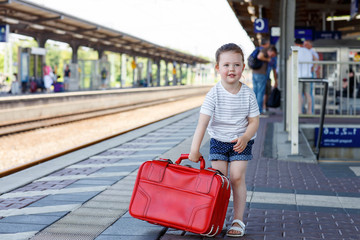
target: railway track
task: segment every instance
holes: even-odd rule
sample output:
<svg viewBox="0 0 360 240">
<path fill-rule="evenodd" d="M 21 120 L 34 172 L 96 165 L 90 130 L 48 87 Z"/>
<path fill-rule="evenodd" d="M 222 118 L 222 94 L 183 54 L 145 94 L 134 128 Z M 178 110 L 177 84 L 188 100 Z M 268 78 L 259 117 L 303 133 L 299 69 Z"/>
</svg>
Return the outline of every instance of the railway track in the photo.
<svg viewBox="0 0 360 240">
<path fill-rule="evenodd" d="M 58 116 L 44 119 L 40 119 L 20 122 L 21 123 L 11 124 L 0 126 L 0 137 L 6 135 L 19 133 L 23 132 L 56 125 L 68 123 L 76 121 L 84 120 L 101 116 L 103 116 L 132 110 L 145 107 L 152 106 L 164 103 L 176 101 L 183 99 L 187 97 L 192 97 L 189 95 L 187 96 L 177 97 L 165 99 L 149 101 L 144 103 L 134 104 L 126 106 L 117 107 L 105 109 L 96 110 L 83 113 L 75 113 L 68 115 Z"/>
<path fill-rule="evenodd" d="M 24 152 L 27 160 L 9 166 L 0 170 L 0 178 L 26 169 L 39 164 L 81 149 L 134 130 L 170 117 L 197 107 L 201 104 L 203 98 L 200 96 L 190 97 L 189 95 L 181 97 L 154 101 L 113 109 L 109 109 L 105 111 L 95 111 L 90 113 L 71 116 L 67 116 L 39 121 L 29 122 L 22 126 L 22 130 L 16 124 L 8 127 L 13 128 L 12 133 L 16 132 L 20 134 L 10 134 L 8 129 L 7 136 L 3 136 L 3 140 L 13 144 L 5 148 L 0 145 L 0 151 L 7 149 L 11 150 L 4 152 L 2 160 L 12 162 L 17 161 L 22 158 L 18 151 Z M 103 120 L 97 120 L 96 117 L 113 118 L 119 114 L 125 114 L 130 116 L 136 123 L 131 126 L 117 130 L 112 130 L 106 134 L 90 136 L 74 143 L 73 140 L 83 133 L 77 128 L 73 130 L 67 128 L 65 123 L 73 122 L 77 126 L 89 121 L 96 122 L 103 122 Z M 48 126 L 57 125 L 68 132 L 72 132 L 77 131 L 78 134 L 67 134 L 71 137 L 62 134 L 58 135 L 52 131 L 53 128 L 45 128 L 45 121 Z M 58 149 L 57 151 L 44 152 L 38 157 L 29 158 L 28 156 L 32 152 L 47 150 L 50 149 Z M 62 144 L 58 145 L 58 140 L 52 140 L 59 137 L 67 143 L 67 147 Z M 34 129 L 39 128 L 38 130 L 43 132 L 37 135 L 37 130 L 26 133 L 30 128 Z M 146 118 L 137 120 L 133 113 L 138 111 L 137 117 L 146 116 Z M 101 127 L 107 124 L 101 124 L 96 130 L 101 131 Z M 115 126 L 124 125 L 120 122 L 116 122 Z M 21 148 L 16 151 L 16 146 L 20 144 Z M 47 137 L 46 143 L 40 138 Z M 59 150 L 57 146 L 61 146 L 64 148 Z M 12 158 L 10 151 L 14 153 Z M 36 144 L 32 144 L 35 140 Z M 35 125 L 30 127 L 30 124 Z M 15 127 L 18 128 L 15 132 Z M 115 120 L 110 122 L 118 121 L 114 119 Z M 27 126 L 25 131 L 25 125 Z M 36 136 L 35 138 L 30 136 Z"/>
</svg>

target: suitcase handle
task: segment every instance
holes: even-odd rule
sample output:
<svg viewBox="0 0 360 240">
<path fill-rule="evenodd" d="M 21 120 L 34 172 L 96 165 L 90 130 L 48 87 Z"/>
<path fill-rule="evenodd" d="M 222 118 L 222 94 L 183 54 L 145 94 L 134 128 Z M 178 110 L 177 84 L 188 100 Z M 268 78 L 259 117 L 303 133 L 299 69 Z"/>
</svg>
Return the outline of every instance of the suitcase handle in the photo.
<svg viewBox="0 0 360 240">
<path fill-rule="evenodd" d="M 179 165 L 182 161 L 182 160 L 187 159 L 188 159 L 189 155 L 190 154 L 181 154 L 181 155 L 175 163 Z M 203 169 L 205 169 L 205 161 L 203 157 L 201 155 L 199 159 L 200 163 L 200 167 L 201 171 Z"/>
</svg>

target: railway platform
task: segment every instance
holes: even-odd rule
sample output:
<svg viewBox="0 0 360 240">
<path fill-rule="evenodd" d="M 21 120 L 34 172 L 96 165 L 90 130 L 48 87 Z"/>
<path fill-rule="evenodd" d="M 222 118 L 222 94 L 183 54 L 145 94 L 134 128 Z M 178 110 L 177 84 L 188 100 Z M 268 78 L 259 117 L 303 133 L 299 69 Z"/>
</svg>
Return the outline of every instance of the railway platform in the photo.
<svg viewBox="0 0 360 240">
<path fill-rule="evenodd" d="M 0 179 L 0 240 L 25 239 L 86 239 L 109 240 L 115 239 L 144 240 L 206 239 L 206 237 L 151 224 L 132 218 L 127 211 L 138 167 L 145 161 L 161 157 L 176 160 L 180 154 L 188 152 L 197 122 L 199 109 L 194 109 L 135 130 L 30 168 Z M 290 156 L 290 144 L 287 140 L 287 136 L 282 130 L 282 112 L 276 111 L 271 115 L 261 117 L 259 130 L 253 149 L 254 159 L 249 162 L 246 179 L 248 191 L 245 215 L 246 235 L 240 239 L 254 240 L 259 239 L 289 239 L 293 240 L 318 239 L 360 239 L 360 164 L 355 162 L 317 163 L 313 158 L 312 153 L 306 150 L 306 144 L 300 139 L 300 157 Z M 226 226 L 231 225 L 233 205 L 231 198 L 226 219 Z M 205 136 L 201 150 L 206 159 L 208 152 L 208 136 Z M 229 239 L 224 231 L 214 239 Z M 191 163 L 195 168 L 197 164 Z"/>
</svg>

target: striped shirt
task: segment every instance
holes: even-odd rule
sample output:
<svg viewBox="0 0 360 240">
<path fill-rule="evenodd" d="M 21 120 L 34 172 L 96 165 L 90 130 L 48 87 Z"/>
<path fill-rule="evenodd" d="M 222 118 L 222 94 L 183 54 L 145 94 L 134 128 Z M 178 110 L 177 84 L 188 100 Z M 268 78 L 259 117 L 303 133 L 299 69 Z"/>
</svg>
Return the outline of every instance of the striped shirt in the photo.
<svg viewBox="0 0 360 240">
<path fill-rule="evenodd" d="M 244 134 L 248 125 L 248 121 L 247 117 L 255 117 L 259 115 L 259 110 L 255 95 L 252 89 L 251 89 L 243 83 L 240 90 L 237 94 L 232 94 L 225 89 L 219 81 L 207 94 L 201 108 L 200 113 L 211 116 L 211 118 L 207 129 L 210 136 L 219 141 L 226 142 L 230 142 Z M 256 133 L 252 138 L 253 140 L 256 136 Z"/>
</svg>

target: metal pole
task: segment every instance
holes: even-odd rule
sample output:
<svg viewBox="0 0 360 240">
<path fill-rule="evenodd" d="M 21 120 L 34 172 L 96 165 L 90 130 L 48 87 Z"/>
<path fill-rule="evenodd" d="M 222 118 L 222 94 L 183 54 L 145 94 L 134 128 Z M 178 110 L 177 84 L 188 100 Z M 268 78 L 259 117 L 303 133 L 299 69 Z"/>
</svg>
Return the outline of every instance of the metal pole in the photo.
<svg viewBox="0 0 360 240">
<path fill-rule="evenodd" d="M 325 84 L 324 94 L 323 99 L 321 113 L 320 125 L 318 135 L 316 147 L 316 156 L 317 160 L 319 160 L 320 150 L 320 145 L 322 137 L 325 114 L 327 100 L 328 90 L 328 82 L 327 80 L 323 81 L 325 80 L 321 81 Z"/>
</svg>

